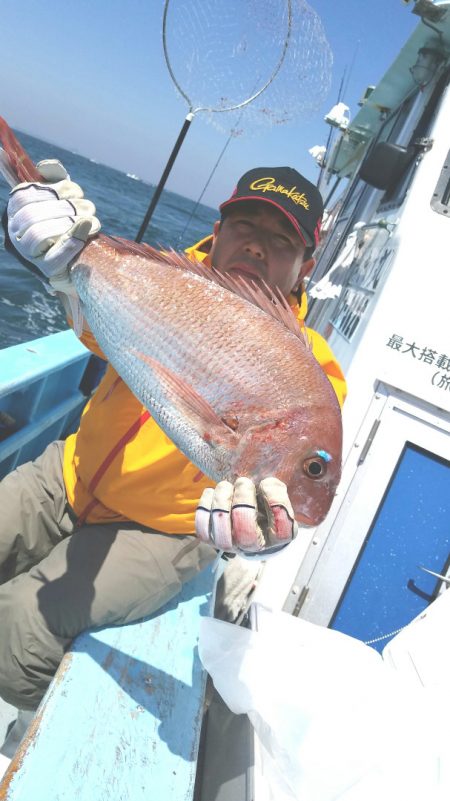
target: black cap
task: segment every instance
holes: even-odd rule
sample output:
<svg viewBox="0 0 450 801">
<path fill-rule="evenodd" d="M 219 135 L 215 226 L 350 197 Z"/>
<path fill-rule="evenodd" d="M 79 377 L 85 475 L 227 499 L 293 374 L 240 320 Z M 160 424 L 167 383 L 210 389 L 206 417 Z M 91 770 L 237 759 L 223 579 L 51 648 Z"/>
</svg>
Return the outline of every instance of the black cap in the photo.
<svg viewBox="0 0 450 801">
<path fill-rule="evenodd" d="M 299 234 L 306 246 L 314 248 L 318 243 L 323 210 L 323 201 L 317 187 L 294 169 L 289 167 L 279 167 L 269 168 L 261 167 L 250 170 L 241 177 L 230 199 L 221 204 L 219 208 L 222 214 L 233 204 L 240 201 L 263 201 L 269 203 L 279 209 L 288 219 Z"/>
</svg>

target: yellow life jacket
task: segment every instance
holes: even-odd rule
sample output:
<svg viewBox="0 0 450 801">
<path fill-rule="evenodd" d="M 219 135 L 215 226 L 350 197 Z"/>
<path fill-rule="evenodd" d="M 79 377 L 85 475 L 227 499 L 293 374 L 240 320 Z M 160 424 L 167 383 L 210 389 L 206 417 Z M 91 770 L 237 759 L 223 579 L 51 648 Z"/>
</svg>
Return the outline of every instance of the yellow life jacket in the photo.
<svg viewBox="0 0 450 801">
<path fill-rule="evenodd" d="M 63 471 L 68 500 L 79 520 L 87 523 L 131 520 L 165 533 L 186 534 L 194 532 L 194 516 L 199 497 L 204 488 L 211 485 L 211 481 L 180 452 L 109 364 L 101 382 L 84 409 L 77 433 L 68 437 L 65 446 Z M 317 333 L 307 328 L 314 355 L 332 383 L 341 406 L 345 397 L 346 387 L 344 376 L 326 341 Z M 210 235 L 186 251 L 191 259 L 208 263 L 208 254 L 212 239 Z M 293 295 L 290 300 L 302 322 L 306 313 L 306 293 L 302 292 L 301 306 Z M 103 356 L 92 334 L 84 333 L 81 339 L 89 349 L 98 355 Z"/>
</svg>

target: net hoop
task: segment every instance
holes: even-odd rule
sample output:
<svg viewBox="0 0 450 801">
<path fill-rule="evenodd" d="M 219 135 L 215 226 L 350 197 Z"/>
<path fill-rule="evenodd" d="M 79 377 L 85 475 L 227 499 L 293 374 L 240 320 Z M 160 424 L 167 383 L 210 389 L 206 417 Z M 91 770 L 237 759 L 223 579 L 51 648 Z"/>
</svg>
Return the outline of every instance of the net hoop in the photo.
<svg viewBox="0 0 450 801">
<path fill-rule="evenodd" d="M 189 113 L 193 116 L 199 112 L 217 113 L 234 111 L 244 107 L 251 103 L 265 91 L 273 81 L 283 65 L 289 45 L 292 26 L 292 0 L 286 0 L 287 12 L 287 30 L 279 60 L 267 82 L 249 97 L 240 103 L 224 107 L 200 106 L 194 108 L 191 100 L 179 83 L 173 71 L 169 56 L 167 44 L 167 16 L 170 3 L 170 0 L 165 0 L 163 15 L 163 25 L 162 36 L 164 56 L 169 74 L 177 90 L 187 103 L 189 108 Z"/>
</svg>

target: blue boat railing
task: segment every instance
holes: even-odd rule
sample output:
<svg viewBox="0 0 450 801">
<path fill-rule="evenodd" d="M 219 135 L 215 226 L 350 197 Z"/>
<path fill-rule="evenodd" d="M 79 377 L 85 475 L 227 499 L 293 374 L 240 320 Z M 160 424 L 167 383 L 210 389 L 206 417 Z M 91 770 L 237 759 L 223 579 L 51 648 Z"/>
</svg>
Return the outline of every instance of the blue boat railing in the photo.
<svg viewBox="0 0 450 801">
<path fill-rule="evenodd" d="M 82 410 L 105 369 L 105 362 L 90 353 L 71 331 L 69 330 L 0 350 L 0 479 L 19 465 L 40 455 L 48 444 L 56 439 L 63 439 L 77 427 Z"/>
</svg>

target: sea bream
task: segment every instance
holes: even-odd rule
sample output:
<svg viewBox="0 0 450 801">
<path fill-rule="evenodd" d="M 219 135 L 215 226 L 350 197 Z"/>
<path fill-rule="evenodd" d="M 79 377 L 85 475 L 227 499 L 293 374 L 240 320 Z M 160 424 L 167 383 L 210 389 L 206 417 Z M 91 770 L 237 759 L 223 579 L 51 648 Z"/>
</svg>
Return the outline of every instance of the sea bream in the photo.
<svg viewBox="0 0 450 801">
<path fill-rule="evenodd" d="M 71 265 L 71 278 L 80 298 L 83 314 L 108 360 L 172 441 L 213 482 L 245 476 L 256 482 L 267 476 L 275 476 L 286 484 L 297 522 L 308 525 L 319 524 L 329 510 L 340 476 L 342 437 L 340 408 L 333 387 L 313 355 L 308 342 L 286 300 L 279 293 L 238 278 L 232 279 L 174 252 L 162 253 L 147 246 L 100 234 L 91 239 Z M 0 161 L 11 182 L 43 180 L 4 121 L 0 121 L 0 139 L 4 148 Z"/>
</svg>

